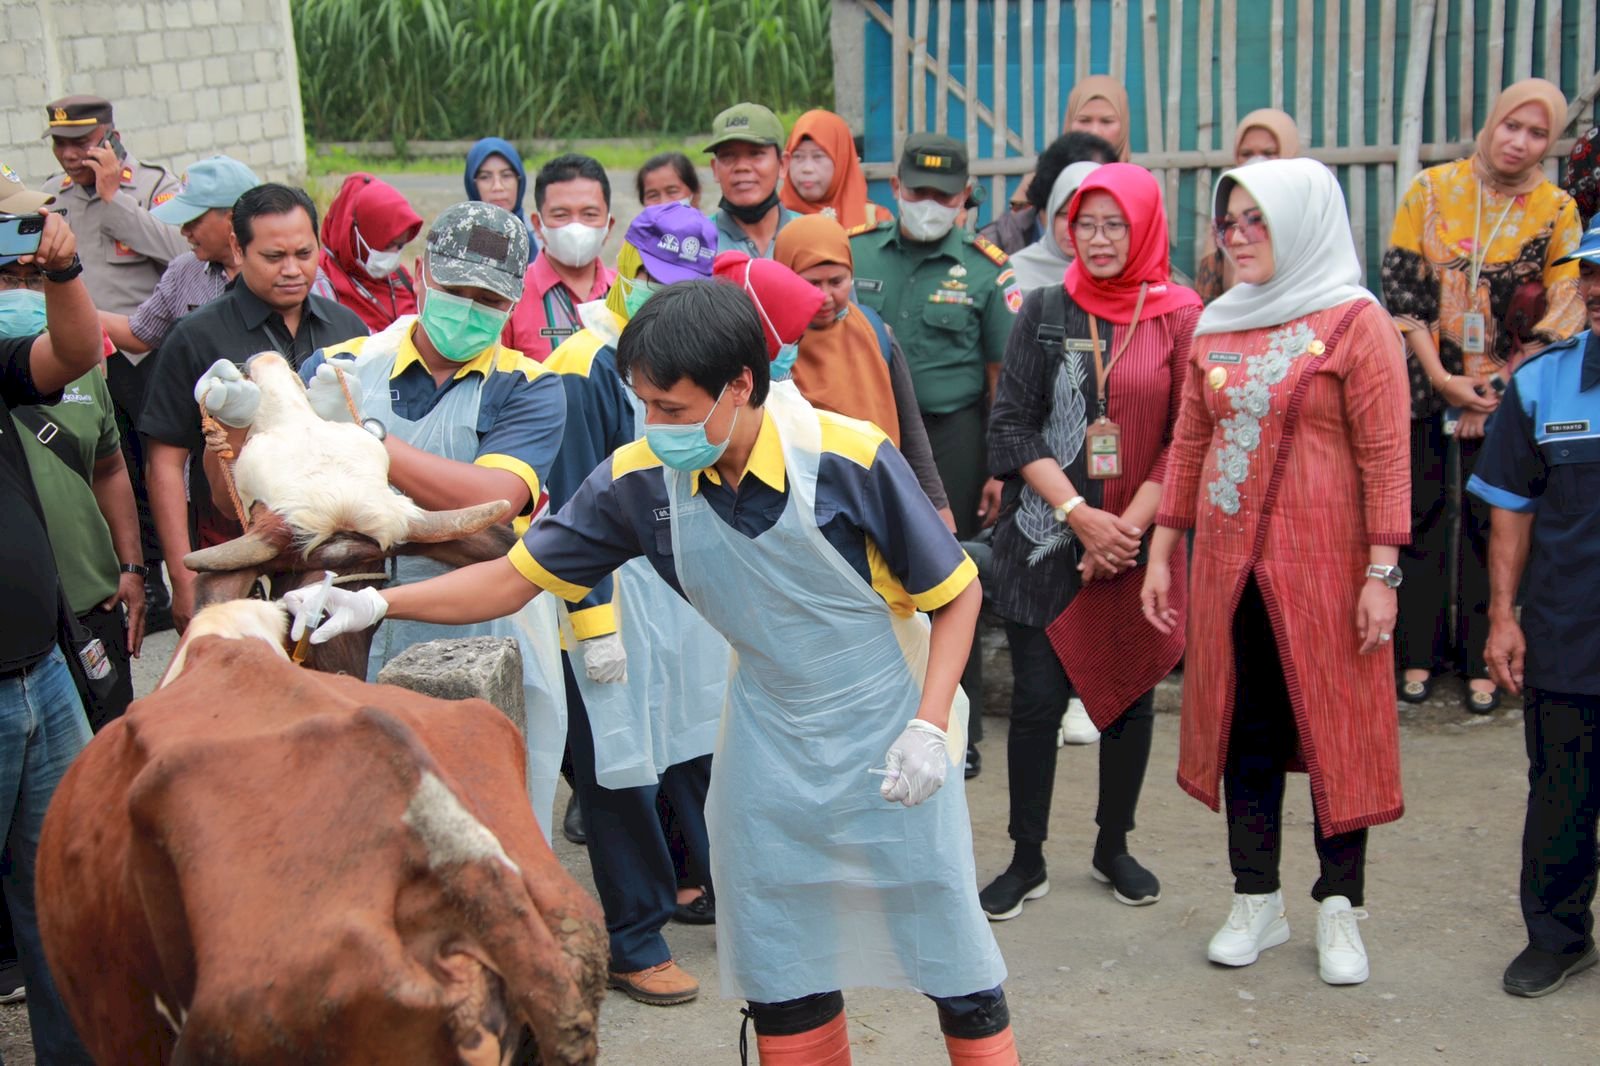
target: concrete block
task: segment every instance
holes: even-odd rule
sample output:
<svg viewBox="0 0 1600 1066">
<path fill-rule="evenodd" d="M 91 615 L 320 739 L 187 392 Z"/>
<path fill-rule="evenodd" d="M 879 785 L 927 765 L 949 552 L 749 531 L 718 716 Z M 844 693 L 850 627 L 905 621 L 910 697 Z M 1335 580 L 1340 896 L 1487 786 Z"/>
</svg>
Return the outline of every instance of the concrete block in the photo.
<svg viewBox="0 0 1600 1066">
<path fill-rule="evenodd" d="M 167 25 L 164 10 L 167 5 L 159 4 L 145 4 L 145 19 L 147 27 L 151 29 L 162 29 Z"/>
<path fill-rule="evenodd" d="M 43 27 L 39 7 L 35 4 L 23 3 L 11 7 L 6 16 L 6 40 L 16 42 L 41 40 L 43 34 Z"/>
<path fill-rule="evenodd" d="M 263 123 L 260 115 L 252 112 L 244 112 L 239 115 L 237 123 L 238 137 L 240 141 L 247 143 L 257 141 L 262 137 L 263 129 Z"/>
<path fill-rule="evenodd" d="M 218 0 L 218 20 L 221 25 L 237 25 L 244 21 L 244 7 L 240 0 Z"/>
<path fill-rule="evenodd" d="M 182 123 L 186 123 L 196 119 L 198 115 L 195 98 L 190 94 L 172 94 L 167 100 L 169 121 Z"/>
<path fill-rule="evenodd" d="M 184 46 L 184 54 L 189 57 L 202 58 L 213 55 L 214 51 L 211 46 L 210 34 L 208 30 L 198 28 L 171 34 L 173 40 L 182 39 Z"/>
<path fill-rule="evenodd" d="M 152 91 L 158 95 L 167 96 L 182 93 L 179 63 L 167 62 L 152 65 L 149 70 Z"/>
<path fill-rule="evenodd" d="M 288 122 L 281 109 L 274 109 L 266 113 L 263 117 L 263 132 L 266 137 L 273 139 L 286 137 L 289 133 Z"/>
<path fill-rule="evenodd" d="M 235 30 L 226 26 L 216 26 L 209 31 L 211 52 L 218 54 L 230 54 L 238 50 L 237 38 Z"/>
<path fill-rule="evenodd" d="M 144 8 L 149 5 L 131 3 L 115 6 L 113 15 L 115 27 L 119 34 L 124 34 L 141 31 L 146 28 L 145 12 Z"/>
<path fill-rule="evenodd" d="M 137 34 L 133 39 L 133 52 L 141 65 L 157 64 L 166 57 L 166 34 L 151 31 Z"/>
<path fill-rule="evenodd" d="M 204 155 L 211 155 L 210 147 L 212 143 L 211 122 L 203 120 L 197 120 L 186 124 L 182 127 L 184 136 L 184 150 L 177 158 L 188 160 Z"/>
<path fill-rule="evenodd" d="M 169 160 L 180 160 L 188 157 L 188 141 L 186 133 L 187 126 L 174 124 L 161 127 L 157 134 L 158 157 Z"/>
<path fill-rule="evenodd" d="M 166 27 L 174 29 L 187 29 L 192 27 L 194 23 L 191 13 L 191 4 L 180 0 L 160 5 L 163 9 Z"/>
<path fill-rule="evenodd" d="M 258 83 L 246 85 L 244 89 L 244 107 L 250 113 L 258 115 L 266 110 L 269 106 L 267 89 L 264 85 Z"/>
<path fill-rule="evenodd" d="M 97 69 L 93 74 L 92 83 L 96 93 L 114 102 L 117 108 L 121 109 L 126 98 L 124 74 L 119 67 Z M 119 122 L 122 116 L 118 114 Z"/>
<path fill-rule="evenodd" d="M 238 120 L 229 112 L 223 111 L 220 118 L 213 119 L 210 135 L 212 144 L 228 143 L 238 139 Z"/>
<path fill-rule="evenodd" d="M 123 72 L 125 93 L 130 97 L 151 95 L 152 90 L 152 78 L 150 68 L 143 66 L 127 67 Z"/>
<path fill-rule="evenodd" d="M 222 114 L 237 117 L 244 109 L 244 96 L 243 89 L 237 85 L 223 86 L 219 91 L 219 109 Z"/>
<path fill-rule="evenodd" d="M 254 57 L 254 71 L 257 79 L 263 82 L 271 82 L 276 80 L 280 77 L 278 57 L 274 54 L 263 51 L 257 51 Z"/>
<path fill-rule="evenodd" d="M 198 118 L 207 122 L 214 121 L 219 115 L 222 110 L 220 92 L 217 88 L 204 88 L 192 94 Z"/>
<path fill-rule="evenodd" d="M 224 86 L 232 83 L 234 76 L 228 59 L 223 57 L 212 57 L 204 60 L 205 84 L 209 86 Z"/>
<path fill-rule="evenodd" d="M 97 36 L 86 36 L 74 39 L 71 43 L 71 60 L 73 64 L 73 73 L 80 75 L 103 70 L 107 65 L 107 55 L 104 40 Z M 115 99 L 112 95 L 100 89 L 97 84 L 96 93 Z"/>
<path fill-rule="evenodd" d="M 219 17 L 218 8 L 215 0 L 191 0 L 188 4 L 194 24 L 204 26 L 213 26 L 218 23 Z"/>
<path fill-rule="evenodd" d="M 456 700 L 474 698 L 485 699 L 504 713 L 520 731 L 525 732 L 526 725 L 523 695 L 521 656 L 515 640 L 507 637 L 473 637 L 462 639 L 443 639 L 413 645 L 383 667 L 377 678 L 379 684 L 392 684 L 441 699 Z"/>
<path fill-rule="evenodd" d="M 205 69 L 203 59 L 192 58 L 181 61 L 178 66 L 179 82 L 178 91 L 192 92 L 198 90 L 205 85 Z"/>
</svg>

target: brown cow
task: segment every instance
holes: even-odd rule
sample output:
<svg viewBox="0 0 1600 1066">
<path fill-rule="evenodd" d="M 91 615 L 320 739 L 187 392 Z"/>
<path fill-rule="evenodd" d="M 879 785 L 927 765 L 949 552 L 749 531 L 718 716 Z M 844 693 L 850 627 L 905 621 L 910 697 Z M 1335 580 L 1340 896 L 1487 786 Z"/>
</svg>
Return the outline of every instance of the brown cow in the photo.
<svg viewBox="0 0 1600 1066">
<path fill-rule="evenodd" d="M 39 922 L 49 964 L 84 1043 L 101 1063 L 264 1064 L 508 1063 L 526 1026 L 545 1065 L 592 1063 L 607 959 L 600 909 L 556 862 L 526 802 L 522 741 L 506 717 L 481 700 L 453 702 L 299 668 L 265 640 L 200 635 L 186 643 L 181 672 L 94 738 L 62 780 L 46 818 L 38 858 Z M 282 608 L 261 604 L 281 628 Z"/>
</svg>

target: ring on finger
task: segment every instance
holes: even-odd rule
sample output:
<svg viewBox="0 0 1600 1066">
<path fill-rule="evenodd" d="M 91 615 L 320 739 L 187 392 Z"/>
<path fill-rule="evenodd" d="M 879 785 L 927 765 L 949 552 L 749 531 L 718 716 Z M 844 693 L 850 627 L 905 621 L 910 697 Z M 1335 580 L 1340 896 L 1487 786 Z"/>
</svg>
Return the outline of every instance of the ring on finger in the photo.
<svg viewBox="0 0 1600 1066">
<path fill-rule="evenodd" d="M 1379 642 L 1389 642 L 1391 639 L 1391 634 L 1386 632 L 1380 633 L 1378 638 Z"/>
</svg>

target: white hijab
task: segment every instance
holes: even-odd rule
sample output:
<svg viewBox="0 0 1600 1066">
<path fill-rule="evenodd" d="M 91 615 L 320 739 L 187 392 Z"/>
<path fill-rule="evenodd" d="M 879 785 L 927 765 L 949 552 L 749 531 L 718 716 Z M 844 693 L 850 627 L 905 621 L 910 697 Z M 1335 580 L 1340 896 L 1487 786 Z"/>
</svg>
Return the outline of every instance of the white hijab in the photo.
<svg viewBox="0 0 1600 1066">
<path fill-rule="evenodd" d="M 1045 212 L 1039 219 L 1043 232 L 1041 238 L 1010 257 L 1009 264 L 1015 270 L 1017 283 L 1022 292 L 1062 283 L 1070 259 L 1057 243 L 1054 234 L 1055 216 L 1088 176 L 1102 164 L 1091 161 L 1079 161 L 1064 168 L 1053 183 Z"/>
<path fill-rule="evenodd" d="M 1320 162 L 1307 158 L 1263 161 L 1223 172 L 1215 188 L 1213 218 L 1226 213 L 1228 195 L 1235 183 L 1245 188 L 1259 205 L 1268 227 L 1275 265 L 1274 274 L 1262 285 L 1238 283 L 1204 309 L 1195 330 L 1196 335 L 1279 326 L 1317 311 L 1358 299 L 1378 301 L 1361 283 L 1362 274 L 1341 188 L 1332 172 Z"/>
</svg>

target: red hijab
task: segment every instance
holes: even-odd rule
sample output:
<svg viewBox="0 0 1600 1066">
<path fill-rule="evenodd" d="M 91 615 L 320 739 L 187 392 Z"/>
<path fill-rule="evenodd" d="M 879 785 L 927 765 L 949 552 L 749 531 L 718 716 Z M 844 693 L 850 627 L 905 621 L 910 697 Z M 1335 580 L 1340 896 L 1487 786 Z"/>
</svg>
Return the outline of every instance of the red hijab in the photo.
<svg viewBox="0 0 1600 1066">
<path fill-rule="evenodd" d="M 417 306 L 412 280 L 403 265 L 380 280 L 370 277 L 362 265 L 368 251 L 381 251 L 395 241 L 410 242 L 421 229 L 423 221 L 399 191 L 371 174 L 358 172 L 347 177 L 322 220 L 320 265 L 332 284 L 338 302 L 356 313 L 374 331 L 382 330 L 402 315 L 417 313 Z"/>
<path fill-rule="evenodd" d="M 1113 163 L 1100 167 L 1086 178 L 1071 202 L 1068 218 L 1075 223 L 1085 198 L 1096 191 L 1107 193 L 1118 203 L 1129 225 L 1129 247 L 1127 260 L 1121 272 L 1110 279 L 1094 279 L 1083 266 L 1083 252 L 1074 233 L 1073 241 L 1078 254 L 1065 273 L 1065 289 L 1077 304 L 1090 313 L 1120 325 L 1132 323 L 1142 287 L 1146 293 L 1139 319 L 1153 318 L 1187 306 L 1201 306 L 1201 299 L 1193 290 L 1171 283 L 1166 217 L 1159 183 L 1147 169 L 1133 164 Z"/>
<path fill-rule="evenodd" d="M 783 344 L 798 342 L 824 301 L 821 291 L 787 267 L 770 259 L 752 258 L 740 250 L 720 253 L 714 261 L 713 272 L 717 278 L 742 287 L 756 307 L 767 343 L 769 359 L 775 359 Z"/>
</svg>

